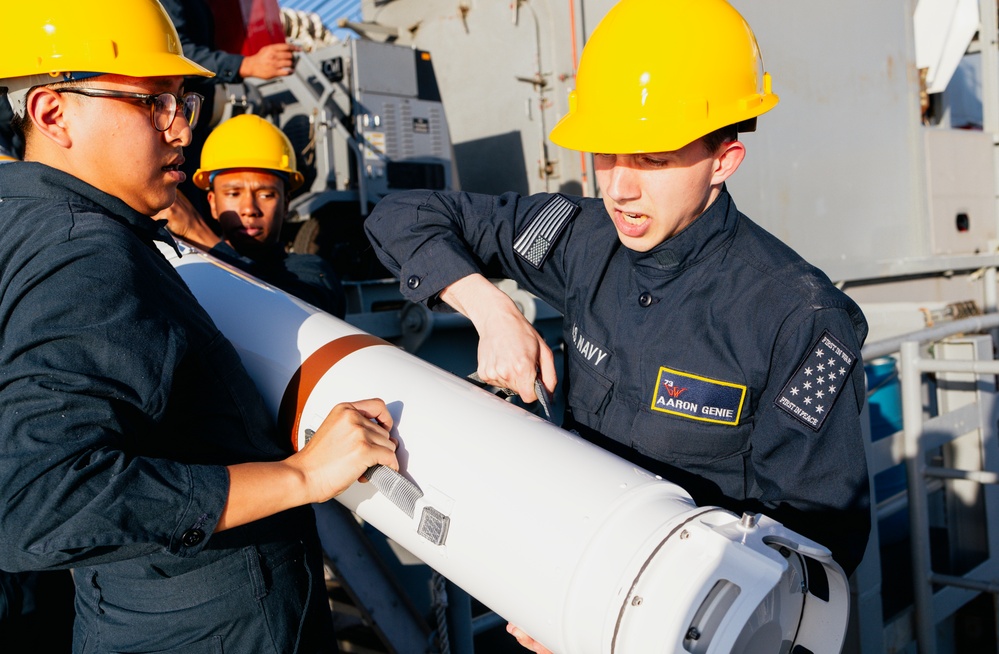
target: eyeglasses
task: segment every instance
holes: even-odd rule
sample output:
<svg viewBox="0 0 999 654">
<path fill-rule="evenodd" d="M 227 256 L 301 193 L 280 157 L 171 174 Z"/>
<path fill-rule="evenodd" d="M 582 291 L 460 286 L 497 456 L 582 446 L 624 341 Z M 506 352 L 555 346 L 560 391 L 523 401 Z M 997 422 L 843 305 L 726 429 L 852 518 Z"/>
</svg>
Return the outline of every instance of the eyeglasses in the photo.
<svg viewBox="0 0 999 654">
<path fill-rule="evenodd" d="M 181 96 L 168 92 L 156 94 L 146 94 L 94 88 L 52 88 L 59 93 L 72 93 L 91 97 L 135 100 L 150 106 L 152 126 L 159 132 L 166 132 L 174 122 L 179 107 L 182 107 L 182 114 L 192 129 L 197 123 L 204 97 L 197 93 L 189 92 Z"/>
</svg>

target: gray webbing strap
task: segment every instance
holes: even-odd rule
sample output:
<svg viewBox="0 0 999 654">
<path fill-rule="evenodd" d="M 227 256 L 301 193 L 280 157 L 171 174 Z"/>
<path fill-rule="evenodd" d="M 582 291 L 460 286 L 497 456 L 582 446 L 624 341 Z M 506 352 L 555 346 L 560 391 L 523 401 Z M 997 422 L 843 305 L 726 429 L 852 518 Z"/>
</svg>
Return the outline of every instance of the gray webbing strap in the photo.
<svg viewBox="0 0 999 654">
<path fill-rule="evenodd" d="M 534 390 L 540 406 L 542 407 L 546 419 L 552 423 L 551 405 L 553 400 L 552 396 L 547 390 L 537 377 L 534 382 Z M 509 388 L 493 386 L 482 379 L 476 371 L 467 376 L 467 379 L 482 387 L 494 388 L 498 392 L 509 398 L 518 395 L 517 392 Z"/>
<path fill-rule="evenodd" d="M 539 379 L 535 379 L 534 385 L 534 389 L 539 402 L 544 412 L 546 418 L 549 422 L 553 422 L 551 407 L 552 397 Z"/>
</svg>

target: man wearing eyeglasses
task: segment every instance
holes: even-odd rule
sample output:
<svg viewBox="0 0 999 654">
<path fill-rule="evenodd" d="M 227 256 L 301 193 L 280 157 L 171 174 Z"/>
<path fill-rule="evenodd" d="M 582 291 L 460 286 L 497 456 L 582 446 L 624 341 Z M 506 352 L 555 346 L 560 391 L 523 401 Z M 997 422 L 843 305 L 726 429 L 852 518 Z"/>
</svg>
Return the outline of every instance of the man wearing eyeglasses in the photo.
<svg viewBox="0 0 999 654">
<path fill-rule="evenodd" d="M 24 161 L 0 167 L 0 501 L 0 570 L 15 571 L 72 568 L 77 591 L 73 652 L 336 652 L 323 578 L 321 554 L 310 505 L 336 496 L 375 463 L 397 468 L 389 414 L 380 399 L 337 405 L 306 447 L 295 454 L 277 435 L 260 397 L 234 351 L 154 244 L 174 244 L 164 227 L 149 217 L 173 203 L 201 97 L 183 91 L 184 76 L 211 74 L 182 56 L 176 32 L 157 0 L 105 0 L 99 9 L 71 0 L 16 4 L 0 26 L 0 86 L 6 87 L 26 145 Z"/>
</svg>

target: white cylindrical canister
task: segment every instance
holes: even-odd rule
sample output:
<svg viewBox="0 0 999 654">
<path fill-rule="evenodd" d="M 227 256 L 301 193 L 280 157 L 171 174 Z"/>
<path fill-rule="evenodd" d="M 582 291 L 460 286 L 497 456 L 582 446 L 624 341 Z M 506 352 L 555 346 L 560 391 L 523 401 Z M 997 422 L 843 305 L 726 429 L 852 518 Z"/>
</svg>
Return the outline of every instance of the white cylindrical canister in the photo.
<svg viewBox="0 0 999 654">
<path fill-rule="evenodd" d="M 336 499 L 410 552 L 556 653 L 781 652 L 799 645 L 813 652 L 838 652 L 845 634 L 849 597 L 845 576 L 825 549 L 764 516 L 738 516 L 718 508 L 696 506 L 684 490 L 465 381 L 204 254 L 181 245 L 184 255 L 161 248 L 223 333 L 233 343 L 279 425 L 297 447 L 338 402 L 378 397 L 386 402 L 394 419 L 403 488 L 393 500 L 373 484 L 355 484 Z"/>
</svg>

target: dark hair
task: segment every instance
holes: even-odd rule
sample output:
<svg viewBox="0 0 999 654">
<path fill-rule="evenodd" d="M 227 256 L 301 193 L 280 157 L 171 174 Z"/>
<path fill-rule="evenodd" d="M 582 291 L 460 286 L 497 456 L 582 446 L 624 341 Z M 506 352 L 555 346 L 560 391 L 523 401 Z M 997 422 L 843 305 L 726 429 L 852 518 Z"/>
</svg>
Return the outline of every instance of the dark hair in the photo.
<svg viewBox="0 0 999 654">
<path fill-rule="evenodd" d="M 739 130 L 737 124 L 733 124 L 718 129 L 703 136 L 701 140 L 706 150 L 710 154 L 714 154 L 723 144 L 738 140 Z"/>
<path fill-rule="evenodd" d="M 25 138 L 27 126 L 31 123 L 30 118 L 27 117 L 27 113 L 20 115 L 15 112 L 12 112 L 12 116 L 9 123 L 14 134 L 23 140 Z"/>
</svg>

